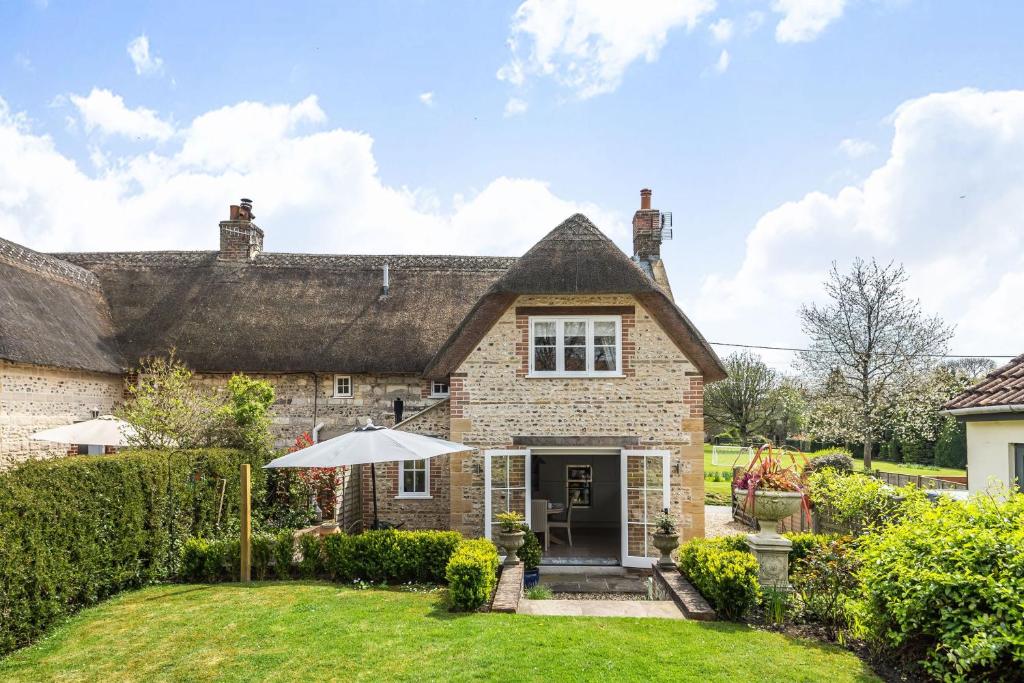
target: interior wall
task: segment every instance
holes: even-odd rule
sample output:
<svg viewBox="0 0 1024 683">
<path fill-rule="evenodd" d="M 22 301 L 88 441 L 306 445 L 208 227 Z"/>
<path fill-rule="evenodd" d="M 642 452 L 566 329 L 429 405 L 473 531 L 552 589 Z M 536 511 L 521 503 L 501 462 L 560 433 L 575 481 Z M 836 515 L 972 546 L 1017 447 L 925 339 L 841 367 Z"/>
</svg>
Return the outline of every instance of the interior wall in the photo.
<svg viewBox="0 0 1024 683">
<path fill-rule="evenodd" d="M 545 454 L 533 453 L 533 458 L 538 478 L 533 488 L 533 499 L 546 499 L 553 502 L 566 503 L 567 466 L 589 464 L 592 468 L 592 505 L 588 508 L 578 507 L 574 509 L 572 519 L 574 526 L 578 523 L 583 526 L 604 527 L 617 527 L 621 524 L 620 471 L 620 454 Z"/>
</svg>

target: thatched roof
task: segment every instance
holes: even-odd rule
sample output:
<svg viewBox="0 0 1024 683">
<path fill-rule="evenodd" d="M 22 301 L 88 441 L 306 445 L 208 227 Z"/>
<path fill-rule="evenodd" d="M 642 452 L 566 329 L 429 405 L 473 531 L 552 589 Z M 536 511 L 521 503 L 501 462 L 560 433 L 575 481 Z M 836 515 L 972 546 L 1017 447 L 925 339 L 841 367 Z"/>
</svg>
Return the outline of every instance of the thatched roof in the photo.
<svg viewBox="0 0 1024 683">
<path fill-rule="evenodd" d="M 115 373 L 120 371 L 121 360 L 114 338 L 114 328 L 96 276 L 86 270 L 0 238 L 0 358 L 14 362 Z"/>
<path fill-rule="evenodd" d="M 663 289 L 632 260 L 628 257 L 583 214 L 575 214 L 554 229 L 524 255 L 499 279 L 491 286 L 431 361 L 426 371 L 428 377 L 443 378 L 455 370 L 517 296 L 527 294 L 632 294 L 659 323 L 682 351 L 702 372 L 707 383 L 726 377 L 722 363 L 711 347 Z"/>
<path fill-rule="evenodd" d="M 216 252 L 66 253 L 57 256 L 96 273 L 109 303 L 121 351 L 130 366 L 144 356 L 164 353 L 175 346 L 182 360 L 202 371 L 288 372 L 341 372 L 420 373 L 438 347 L 484 292 L 516 259 L 506 258 L 447 256 L 368 256 L 261 253 L 251 262 L 218 261 Z M 382 267 L 389 263 L 390 287 L 388 296 L 382 296 Z"/>
<path fill-rule="evenodd" d="M 990 373 L 982 380 L 952 399 L 943 406 L 944 410 L 954 414 L 982 413 L 989 410 L 993 412 L 1024 412 L 1024 353 Z"/>
</svg>

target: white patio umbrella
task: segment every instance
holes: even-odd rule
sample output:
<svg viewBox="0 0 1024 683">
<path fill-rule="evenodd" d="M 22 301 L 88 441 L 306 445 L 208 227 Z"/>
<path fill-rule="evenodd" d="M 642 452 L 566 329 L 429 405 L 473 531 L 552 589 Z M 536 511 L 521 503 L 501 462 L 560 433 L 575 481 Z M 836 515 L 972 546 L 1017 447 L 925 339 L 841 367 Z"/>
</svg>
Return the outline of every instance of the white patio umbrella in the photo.
<svg viewBox="0 0 1024 683">
<path fill-rule="evenodd" d="M 328 468 L 370 463 L 373 495 L 374 527 L 378 527 L 375 472 L 375 463 L 428 459 L 438 456 L 473 449 L 462 444 L 374 425 L 371 420 L 364 426 L 347 433 L 280 457 L 267 464 L 263 468 Z"/>
<path fill-rule="evenodd" d="M 31 435 L 30 439 L 61 443 L 110 446 L 121 447 L 128 445 L 128 439 L 135 436 L 136 432 L 133 427 L 123 420 L 110 415 L 104 415 L 96 418 L 38 432 Z"/>
</svg>

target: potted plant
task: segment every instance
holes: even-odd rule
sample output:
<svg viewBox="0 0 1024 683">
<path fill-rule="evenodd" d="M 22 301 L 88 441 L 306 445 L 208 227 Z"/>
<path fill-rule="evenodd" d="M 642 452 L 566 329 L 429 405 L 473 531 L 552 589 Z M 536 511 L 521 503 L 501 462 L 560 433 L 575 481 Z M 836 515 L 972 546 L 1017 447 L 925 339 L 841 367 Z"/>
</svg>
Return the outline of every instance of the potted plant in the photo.
<svg viewBox="0 0 1024 683">
<path fill-rule="evenodd" d="M 660 567 L 670 567 L 674 565 L 671 554 L 679 545 L 679 535 L 677 530 L 676 519 L 665 509 L 662 514 L 658 515 L 653 521 L 656 530 L 652 535 L 654 545 L 662 553 L 658 563 Z"/>
<path fill-rule="evenodd" d="M 529 588 L 539 583 L 539 565 L 542 555 L 542 547 L 536 535 L 526 524 L 520 525 L 524 533 L 524 543 L 518 550 L 517 555 L 524 565 L 524 587 Z"/>
<path fill-rule="evenodd" d="M 738 495 L 744 498 L 744 509 L 758 520 L 762 537 L 777 537 L 777 523 L 803 509 L 809 517 L 809 506 L 805 483 L 801 475 L 801 468 L 795 452 L 775 448 L 767 444 L 758 449 L 749 466 L 743 471 L 737 473 L 733 483 Z"/>
<path fill-rule="evenodd" d="M 524 524 L 524 517 L 519 512 L 506 512 L 496 515 L 499 526 L 497 544 L 504 548 L 506 553 L 505 565 L 509 566 L 519 564 L 520 560 L 517 554 L 518 549 L 524 545 L 525 533 L 522 528 Z"/>
</svg>

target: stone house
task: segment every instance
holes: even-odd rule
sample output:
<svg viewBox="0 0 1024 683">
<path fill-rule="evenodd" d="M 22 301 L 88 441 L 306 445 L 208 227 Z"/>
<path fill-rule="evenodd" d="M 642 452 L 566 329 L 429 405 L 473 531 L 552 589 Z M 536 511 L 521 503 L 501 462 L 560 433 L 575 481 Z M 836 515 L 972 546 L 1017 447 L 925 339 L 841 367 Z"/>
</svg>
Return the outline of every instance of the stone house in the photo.
<svg viewBox="0 0 1024 683">
<path fill-rule="evenodd" d="M 368 420 L 468 444 L 475 449 L 462 455 L 386 466 L 377 470 L 380 517 L 413 528 L 451 528 L 469 535 L 489 534 L 497 511 L 515 508 L 529 517 L 548 515 L 537 501 L 570 506 L 578 548 L 560 550 L 638 566 L 654 551 L 649 542 L 650 519 L 666 507 L 679 518 L 684 538 L 703 534 L 703 384 L 725 377 L 719 358 L 674 301 L 660 253 L 664 218 L 645 189 L 633 221 L 634 255 L 627 256 L 582 214 L 569 217 L 520 258 L 453 256 L 374 256 L 267 253 L 249 201 L 231 207 L 229 219 L 220 223 L 220 249 L 215 252 L 135 252 L 42 254 L 0 239 L 0 464 L 66 453 L 27 439 L 34 431 L 112 411 L 123 395 L 124 376 L 141 358 L 175 349 L 203 383 L 218 388 L 236 371 L 270 380 L 276 391 L 272 431 L 278 446 L 284 447 L 306 430 L 322 441 Z"/>
</svg>

